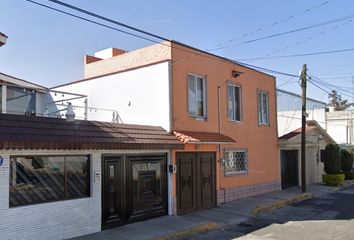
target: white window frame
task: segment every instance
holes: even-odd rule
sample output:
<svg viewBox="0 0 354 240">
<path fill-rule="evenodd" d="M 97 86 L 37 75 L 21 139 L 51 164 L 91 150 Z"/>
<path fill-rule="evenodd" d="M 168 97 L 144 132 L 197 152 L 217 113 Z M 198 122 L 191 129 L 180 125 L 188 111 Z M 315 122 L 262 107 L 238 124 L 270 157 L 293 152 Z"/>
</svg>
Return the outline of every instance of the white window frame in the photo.
<svg viewBox="0 0 354 240">
<path fill-rule="evenodd" d="M 241 86 L 236 84 L 230 83 L 228 83 L 227 86 L 227 110 L 228 120 L 230 121 L 241 122 L 242 120 L 242 90 Z M 229 93 L 229 87 L 232 87 L 233 91 L 232 92 L 233 95 L 232 100 L 234 102 L 230 102 Z M 235 90 L 237 87 L 239 91 L 239 95 L 238 99 L 236 99 L 235 94 Z M 232 104 L 232 106 L 233 116 L 230 116 L 229 112 L 230 108 L 230 104 Z M 237 107 L 239 110 L 239 119 L 237 119 L 236 114 Z M 237 105 L 239 106 L 236 106 Z"/>
<path fill-rule="evenodd" d="M 198 118 L 203 118 L 203 119 L 207 118 L 207 84 L 206 77 L 204 77 L 194 74 L 189 73 L 187 76 L 187 109 L 189 116 L 195 117 Z M 194 105 L 194 109 L 191 109 L 190 103 L 191 99 L 189 91 L 190 87 L 190 78 L 193 78 L 194 82 L 195 94 Z M 202 98 L 203 110 L 202 108 L 203 113 L 202 114 L 198 114 L 197 110 L 198 102 L 198 98 L 200 97 Z M 202 90 L 202 96 L 198 95 L 198 91 L 197 88 L 198 84 L 198 80 L 201 80 L 203 89 Z"/>
<path fill-rule="evenodd" d="M 269 94 L 266 92 L 262 91 L 258 91 L 257 93 L 258 117 L 258 124 L 261 125 L 269 125 L 270 121 L 269 120 Z M 266 98 L 266 105 L 265 103 L 266 108 L 264 111 L 264 103 L 263 105 L 264 95 Z"/>
<path fill-rule="evenodd" d="M 248 173 L 248 150 L 246 149 L 225 149 L 224 152 L 224 175 L 225 177 L 230 176 L 243 175 Z M 244 164 L 245 170 L 237 170 L 237 166 L 236 161 L 238 160 L 234 158 L 234 153 L 244 153 Z"/>
</svg>

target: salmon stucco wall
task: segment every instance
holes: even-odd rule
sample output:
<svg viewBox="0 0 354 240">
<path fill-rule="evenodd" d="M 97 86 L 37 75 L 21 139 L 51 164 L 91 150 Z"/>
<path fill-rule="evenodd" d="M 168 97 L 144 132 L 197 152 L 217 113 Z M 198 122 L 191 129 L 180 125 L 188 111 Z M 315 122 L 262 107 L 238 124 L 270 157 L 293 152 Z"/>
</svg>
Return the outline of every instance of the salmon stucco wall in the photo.
<svg viewBox="0 0 354 240">
<path fill-rule="evenodd" d="M 173 88 L 172 105 L 173 112 L 172 119 L 172 130 L 178 130 L 204 132 L 219 132 L 219 125 L 221 133 L 230 137 L 236 141 L 235 144 L 221 145 L 220 153 L 223 157 L 225 149 L 246 149 L 248 156 L 248 169 L 247 173 L 234 176 L 224 176 L 223 167 L 219 158 L 217 161 L 217 189 L 231 188 L 250 185 L 279 182 L 280 178 L 276 110 L 276 93 L 275 78 L 271 76 L 243 66 L 234 63 L 228 60 L 198 51 L 173 42 L 171 50 L 172 54 L 172 90 Z M 187 75 L 190 73 L 195 74 L 206 78 L 207 84 L 207 119 L 198 119 L 188 115 L 187 88 Z M 227 114 L 227 84 L 228 82 L 241 86 L 242 118 L 240 122 L 229 121 Z M 257 96 L 258 91 L 267 92 L 269 97 L 269 125 L 258 125 Z M 237 77 L 232 77 L 232 70 L 243 72 Z M 211 150 L 201 145 L 198 150 L 205 151 Z M 214 151 L 218 150 L 214 147 Z"/>
</svg>

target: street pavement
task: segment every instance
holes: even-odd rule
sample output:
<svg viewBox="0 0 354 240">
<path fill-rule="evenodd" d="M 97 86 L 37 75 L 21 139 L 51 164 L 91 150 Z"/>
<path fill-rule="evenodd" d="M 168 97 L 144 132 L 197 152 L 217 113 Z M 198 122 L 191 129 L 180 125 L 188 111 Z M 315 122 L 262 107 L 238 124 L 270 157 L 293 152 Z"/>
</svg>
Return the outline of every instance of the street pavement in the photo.
<svg viewBox="0 0 354 240">
<path fill-rule="evenodd" d="M 281 240 L 285 239 L 289 240 L 308 239 L 354 239 L 354 186 L 352 185 L 343 188 L 337 191 L 330 191 L 315 195 L 314 198 L 265 213 L 257 217 L 250 217 L 241 223 L 223 228 L 210 231 L 204 234 L 200 234 L 196 236 L 185 238 L 190 240 L 211 239 L 228 239 L 255 240 Z"/>
<path fill-rule="evenodd" d="M 217 207 L 181 216 L 165 216 L 130 224 L 81 237 L 75 238 L 75 240 L 90 240 L 103 239 L 107 240 L 120 239 L 124 240 L 131 239 L 149 239 L 170 240 L 187 239 L 191 240 L 210 239 L 232 239 L 240 237 L 244 239 L 317 239 L 316 233 L 322 239 L 354 239 L 354 223 L 348 219 L 354 219 L 354 185 L 344 187 L 334 188 L 318 184 L 309 186 L 309 191 L 313 194 L 314 198 L 271 211 L 267 207 L 257 216 L 251 213 L 256 209 L 262 209 L 262 206 L 268 206 L 273 203 L 286 202 L 301 195 L 300 188 L 296 187 L 282 191 L 271 192 L 230 202 Z"/>
</svg>

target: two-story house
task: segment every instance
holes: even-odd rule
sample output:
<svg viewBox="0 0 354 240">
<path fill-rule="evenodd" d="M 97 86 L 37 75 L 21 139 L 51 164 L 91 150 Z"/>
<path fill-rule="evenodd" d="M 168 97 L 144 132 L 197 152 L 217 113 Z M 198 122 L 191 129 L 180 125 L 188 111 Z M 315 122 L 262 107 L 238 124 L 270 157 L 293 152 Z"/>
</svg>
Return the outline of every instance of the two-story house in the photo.
<svg viewBox="0 0 354 240">
<path fill-rule="evenodd" d="M 169 41 L 128 52 L 113 48 L 96 53 L 92 56 L 85 56 L 84 79 L 57 86 L 55 90 L 65 91 L 87 95 L 90 103 L 96 106 L 117 109 L 124 123 L 160 126 L 173 133 L 184 143 L 184 150 L 174 150 L 168 160 L 169 170 L 166 180 L 169 214 L 183 214 L 211 207 L 240 198 L 280 189 L 280 177 L 276 109 L 276 96 L 275 77 L 239 64 L 231 60 L 173 41 Z M 88 111 L 88 119 L 108 121 L 112 116 Z M 111 217 L 109 213 L 103 215 L 102 224 Z M 109 203 L 115 199 L 107 199 L 103 196 L 102 203 Z M 110 206 L 103 204 L 102 213 Z M 103 163 L 113 158 L 102 158 Z M 118 164 L 122 159 L 114 158 Z M 123 208 L 122 217 L 127 216 Z M 107 173 L 106 169 L 102 169 L 102 174 Z"/>
</svg>

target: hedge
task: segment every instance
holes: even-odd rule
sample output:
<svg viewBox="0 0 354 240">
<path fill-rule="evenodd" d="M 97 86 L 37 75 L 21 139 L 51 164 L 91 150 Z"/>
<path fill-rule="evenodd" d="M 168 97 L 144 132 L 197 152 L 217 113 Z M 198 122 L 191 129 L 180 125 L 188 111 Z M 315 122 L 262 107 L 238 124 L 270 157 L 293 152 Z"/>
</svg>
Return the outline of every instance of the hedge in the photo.
<svg viewBox="0 0 354 240">
<path fill-rule="evenodd" d="M 330 186 L 336 186 L 343 185 L 344 183 L 345 178 L 345 174 L 323 174 L 322 177 L 323 182 L 327 185 Z"/>
</svg>

